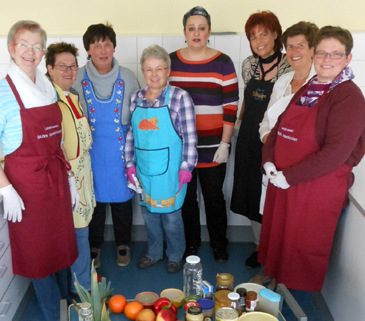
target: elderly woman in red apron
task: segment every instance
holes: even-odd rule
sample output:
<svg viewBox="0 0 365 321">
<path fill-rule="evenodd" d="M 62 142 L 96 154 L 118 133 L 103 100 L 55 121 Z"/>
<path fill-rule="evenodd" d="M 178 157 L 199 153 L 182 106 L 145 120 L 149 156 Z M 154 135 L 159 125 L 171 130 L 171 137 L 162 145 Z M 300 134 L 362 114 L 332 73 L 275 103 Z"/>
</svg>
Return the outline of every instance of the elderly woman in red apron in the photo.
<svg viewBox="0 0 365 321">
<path fill-rule="evenodd" d="M 359 163 L 365 152 L 365 101 L 360 89 L 353 82 L 354 75 L 348 66 L 352 58 L 351 51 L 353 44 L 352 37 L 348 30 L 337 27 L 326 26 L 319 30 L 314 42 L 314 65 L 317 75 L 297 92 L 271 132 L 263 149 L 263 166 L 271 182 L 268 187 L 264 212 L 258 259 L 265 267 L 265 274 L 292 289 L 312 292 L 321 290 L 325 276 L 337 223 L 341 211 L 347 200 L 348 189 L 353 183 L 352 168 Z"/>
<path fill-rule="evenodd" d="M 59 320 L 59 299 L 67 297 L 67 276 L 66 269 L 77 259 L 77 248 L 72 215 L 72 210 L 76 210 L 79 202 L 79 197 L 73 173 L 61 147 L 61 127 L 62 115 L 56 100 L 55 90 L 50 82 L 37 68 L 44 54 L 46 42 L 46 33 L 35 21 L 19 21 L 10 30 L 8 36 L 8 49 L 12 58 L 6 79 L 0 80 L 0 137 L 5 158 L 5 168 L 0 170 L 0 192 L 3 196 L 4 218 L 9 219 L 8 223 L 12 254 L 13 273 L 32 279 L 38 300 L 46 320 Z"/>
</svg>

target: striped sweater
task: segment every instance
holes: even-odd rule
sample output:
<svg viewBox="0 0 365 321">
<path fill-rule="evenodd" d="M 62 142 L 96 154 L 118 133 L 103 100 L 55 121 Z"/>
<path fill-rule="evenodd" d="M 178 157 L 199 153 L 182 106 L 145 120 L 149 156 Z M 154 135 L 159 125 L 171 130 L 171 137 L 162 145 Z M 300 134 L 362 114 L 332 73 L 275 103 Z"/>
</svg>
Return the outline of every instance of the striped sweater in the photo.
<svg viewBox="0 0 365 321">
<path fill-rule="evenodd" d="M 238 81 L 233 62 L 228 56 L 219 52 L 213 57 L 207 60 L 198 62 L 192 61 L 188 61 L 182 58 L 179 51 L 170 54 L 171 62 L 170 84 L 181 88 L 188 92 L 192 98 L 195 106 L 196 124 L 198 139 L 197 150 L 198 148 L 198 165 L 195 167 L 211 167 L 219 165 L 218 163 L 213 163 L 213 158 L 216 151 L 222 138 L 223 128 L 223 124 L 234 126 L 236 119 L 238 100 Z"/>
</svg>

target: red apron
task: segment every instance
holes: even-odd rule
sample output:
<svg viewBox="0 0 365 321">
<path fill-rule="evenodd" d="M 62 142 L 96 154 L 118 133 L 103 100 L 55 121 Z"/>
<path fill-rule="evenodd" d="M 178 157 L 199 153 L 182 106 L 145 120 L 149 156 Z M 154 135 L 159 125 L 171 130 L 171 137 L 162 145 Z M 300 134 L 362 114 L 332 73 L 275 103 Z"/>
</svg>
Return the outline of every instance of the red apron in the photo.
<svg viewBox="0 0 365 321">
<path fill-rule="evenodd" d="M 61 125 L 62 115 L 57 103 L 42 107 L 25 109 L 18 93 L 11 79 L 8 75 L 6 78 L 19 104 L 23 135 L 22 144 L 17 150 L 5 157 L 5 174 L 22 199 L 25 207 L 22 221 L 16 223 L 8 222 L 11 246 L 13 273 L 27 278 L 43 278 L 67 267 L 71 266 L 78 256 L 67 173 L 70 166 L 66 160 L 60 147 L 62 134 Z"/>
<path fill-rule="evenodd" d="M 348 191 L 347 188 L 348 176 L 352 168 L 345 164 L 326 175 L 305 183 L 292 186 L 285 190 L 278 188 L 269 183 L 263 218 L 258 261 L 265 265 L 265 274 L 274 277 L 278 283 L 284 283 L 288 288 L 309 291 L 321 291 L 326 272 L 338 219 Z M 275 148 L 275 163 L 278 170 L 283 170 L 299 163 L 310 155 L 318 152 L 320 148 L 315 137 L 315 123 L 318 110 L 327 93 L 324 93 L 313 108 L 297 106 L 296 101 L 289 106 L 279 126 Z"/>
</svg>

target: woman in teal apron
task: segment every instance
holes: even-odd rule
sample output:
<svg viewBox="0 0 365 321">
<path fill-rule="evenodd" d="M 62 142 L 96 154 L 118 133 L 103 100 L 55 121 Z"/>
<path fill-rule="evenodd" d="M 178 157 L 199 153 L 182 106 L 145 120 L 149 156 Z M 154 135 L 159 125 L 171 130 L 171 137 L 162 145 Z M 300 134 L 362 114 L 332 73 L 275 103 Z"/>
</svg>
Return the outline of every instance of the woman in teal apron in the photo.
<svg viewBox="0 0 365 321">
<path fill-rule="evenodd" d="M 148 268 L 163 258 L 163 230 L 166 234 L 168 263 L 166 268 L 168 272 L 178 272 L 182 265 L 181 261 L 185 248 L 184 226 L 181 215 L 181 208 L 185 197 L 187 184 L 192 178 L 191 172 L 197 163 L 195 116 L 192 101 L 188 93 L 179 88 L 169 85 L 167 81 L 170 71 L 170 59 L 168 53 L 161 47 L 154 45 L 143 50 L 141 61 L 143 74 L 147 85 L 132 95 L 130 109 L 132 114 L 130 126 L 127 137 L 126 150 L 127 176 L 130 182 L 141 187 L 141 199 L 142 215 L 145 221 L 148 241 L 148 252 L 138 263 L 138 268 Z"/>
</svg>

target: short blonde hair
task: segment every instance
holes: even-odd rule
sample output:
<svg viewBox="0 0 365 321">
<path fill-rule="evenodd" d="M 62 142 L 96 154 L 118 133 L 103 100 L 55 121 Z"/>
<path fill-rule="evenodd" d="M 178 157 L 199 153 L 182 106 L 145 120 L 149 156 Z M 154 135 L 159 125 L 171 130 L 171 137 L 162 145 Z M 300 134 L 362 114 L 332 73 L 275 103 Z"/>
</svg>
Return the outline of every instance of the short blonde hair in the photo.
<svg viewBox="0 0 365 321">
<path fill-rule="evenodd" d="M 151 45 L 143 50 L 140 60 L 141 67 L 143 67 L 144 62 L 148 59 L 148 58 L 153 57 L 157 59 L 161 59 L 166 62 L 167 68 L 171 68 L 171 60 L 169 55 L 165 49 L 157 45 Z"/>
<path fill-rule="evenodd" d="M 42 39 L 42 45 L 44 50 L 46 48 L 47 36 L 45 31 L 40 25 L 40 24 L 34 21 L 30 20 L 22 20 L 17 22 L 10 28 L 10 29 L 8 33 L 7 40 L 7 44 L 10 45 L 14 43 L 14 38 L 19 31 L 23 30 L 27 30 L 33 32 L 37 32 L 41 35 Z"/>
</svg>

